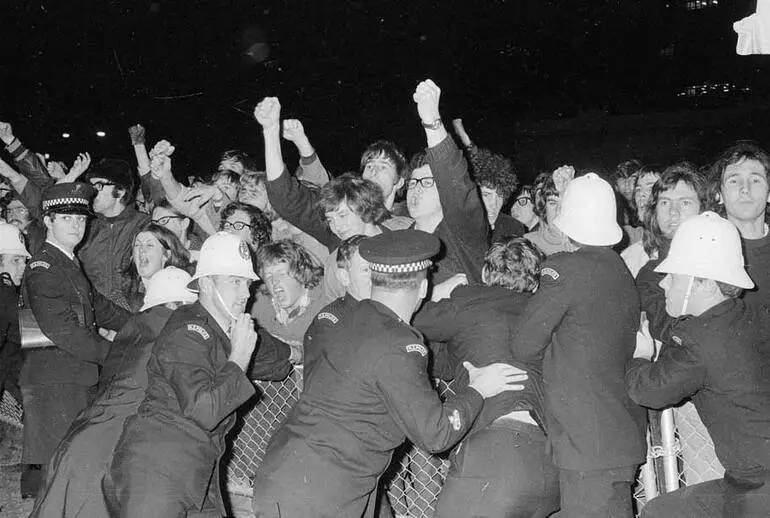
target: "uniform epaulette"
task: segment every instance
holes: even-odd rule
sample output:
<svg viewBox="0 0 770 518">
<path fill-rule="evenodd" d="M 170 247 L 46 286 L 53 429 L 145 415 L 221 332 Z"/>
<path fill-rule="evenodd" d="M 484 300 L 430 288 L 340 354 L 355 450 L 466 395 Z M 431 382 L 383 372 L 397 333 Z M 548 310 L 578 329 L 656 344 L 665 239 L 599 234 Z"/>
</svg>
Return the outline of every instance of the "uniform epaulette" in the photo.
<svg viewBox="0 0 770 518">
<path fill-rule="evenodd" d="M 339 322 L 339 318 L 335 315 L 332 313 L 327 311 L 323 311 L 318 314 L 316 318 L 318 319 L 316 320 L 327 320 L 331 322 L 332 324 L 336 324 Z"/>
<path fill-rule="evenodd" d="M 422 344 L 414 343 L 402 346 L 402 348 L 408 353 L 418 353 L 423 357 L 427 357 L 428 351 L 426 347 Z"/>
<path fill-rule="evenodd" d="M 42 268 L 49 269 L 51 265 L 48 262 L 40 260 L 36 260 L 29 264 L 29 268 L 32 269 L 40 267 Z"/>
</svg>

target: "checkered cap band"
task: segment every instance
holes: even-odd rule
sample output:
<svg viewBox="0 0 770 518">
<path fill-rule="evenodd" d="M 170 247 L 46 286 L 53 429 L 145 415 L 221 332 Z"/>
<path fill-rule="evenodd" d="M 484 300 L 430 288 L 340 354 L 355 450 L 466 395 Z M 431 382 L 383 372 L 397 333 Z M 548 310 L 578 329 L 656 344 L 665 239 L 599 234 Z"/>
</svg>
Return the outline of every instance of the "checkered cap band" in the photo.
<svg viewBox="0 0 770 518">
<path fill-rule="evenodd" d="M 43 201 L 42 206 L 43 210 L 47 210 L 53 207 L 56 207 L 68 205 L 81 205 L 87 208 L 89 207 L 90 203 L 88 199 L 81 198 L 77 197 L 67 197 L 65 198 L 59 198 L 48 200 Z"/>
<path fill-rule="evenodd" d="M 370 263 L 370 269 L 377 272 L 384 273 L 408 273 L 421 271 L 426 269 L 431 266 L 432 262 L 430 259 L 420 261 L 407 263 L 395 264 Z"/>
</svg>

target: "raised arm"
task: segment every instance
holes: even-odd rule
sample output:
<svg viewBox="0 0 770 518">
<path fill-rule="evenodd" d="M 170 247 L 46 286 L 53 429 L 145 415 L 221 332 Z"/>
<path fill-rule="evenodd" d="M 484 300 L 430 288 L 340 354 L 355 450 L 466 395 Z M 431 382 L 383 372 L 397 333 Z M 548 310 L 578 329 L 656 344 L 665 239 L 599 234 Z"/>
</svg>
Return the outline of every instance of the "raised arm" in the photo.
<svg viewBox="0 0 770 518">
<path fill-rule="evenodd" d="M 282 156 L 280 140 L 280 104 L 277 98 L 268 97 L 259 103 L 255 109 L 255 117 L 262 127 L 264 139 L 266 172 L 267 177 L 266 188 L 270 202 L 275 210 L 282 218 L 316 239 L 330 250 L 334 249 L 340 241 L 329 229 L 316 212 L 315 205 L 318 194 L 303 185 L 290 175 L 285 167 Z"/>
<path fill-rule="evenodd" d="M 283 138 L 293 143 L 296 147 L 300 157 L 299 162 L 299 166 L 295 173 L 297 179 L 305 181 L 320 187 L 326 184 L 330 179 L 329 175 L 308 138 L 305 132 L 304 127 L 300 121 L 296 119 L 287 119 L 283 121 Z"/>
<path fill-rule="evenodd" d="M 40 188 L 44 189 L 54 183 L 53 178 L 48 174 L 48 170 L 46 166 L 36 153 L 25 148 L 19 139 L 14 136 L 11 124 L 4 122 L 0 122 L 0 138 L 6 146 L 6 149 L 13 158 L 20 172 Z"/>
</svg>

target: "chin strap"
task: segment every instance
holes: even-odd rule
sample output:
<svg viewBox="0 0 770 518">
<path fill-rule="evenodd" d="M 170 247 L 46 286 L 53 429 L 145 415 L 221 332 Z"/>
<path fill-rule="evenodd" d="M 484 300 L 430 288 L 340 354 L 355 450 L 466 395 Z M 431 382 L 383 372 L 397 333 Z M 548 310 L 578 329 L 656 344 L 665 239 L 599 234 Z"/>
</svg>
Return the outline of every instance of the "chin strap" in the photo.
<svg viewBox="0 0 770 518">
<path fill-rule="evenodd" d="M 229 337 L 234 322 L 237 321 L 237 317 L 231 312 L 220 293 L 215 283 L 212 282 L 215 294 L 225 312 L 227 313 L 231 320 L 230 326 L 227 328 L 227 333 Z"/>
<path fill-rule="evenodd" d="M 691 295 L 694 282 L 694 276 L 689 276 L 688 287 L 684 298 L 681 312 L 680 316 L 685 316 Z"/>
</svg>

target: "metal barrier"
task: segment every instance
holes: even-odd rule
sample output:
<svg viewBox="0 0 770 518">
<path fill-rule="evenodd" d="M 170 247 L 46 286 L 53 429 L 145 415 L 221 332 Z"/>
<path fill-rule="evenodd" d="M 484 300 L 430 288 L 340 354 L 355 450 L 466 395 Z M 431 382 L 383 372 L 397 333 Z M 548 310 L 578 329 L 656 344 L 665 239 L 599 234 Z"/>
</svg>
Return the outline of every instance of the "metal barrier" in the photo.
<svg viewBox="0 0 770 518">
<path fill-rule="evenodd" d="M 239 412 L 240 417 L 226 463 L 226 473 L 229 492 L 242 496 L 250 496 L 252 492 L 253 477 L 263 457 L 270 436 L 286 417 L 302 391 L 302 370 L 297 368 L 284 382 L 255 382 L 261 393 L 261 398 L 249 407 Z M 394 465 L 387 477 L 388 497 L 396 517 L 431 518 L 434 513 L 434 506 L 449 467 L 448 461 L 441 456 L 432 455 L 407 443 L 394 457 Z M 639 510 L 647 500 L 646 495 L 652 493 L 650 497 L 656 496 L 657 490 L 652 462 L 648 462 L 640 471 L 640 478 L 634 486 L 634 496 Z M 442 399 L 454 394 L 450 383 L 434 379 L 434 384 Z"/>
<path fill-rule="evenodd" d="M 23 428 L 22 419 L 23 413 L 21 404 L 12 395 L 9 391 L 3 389 L 0 401 L 0 421 L 18 428 Z"/>
</svg>

